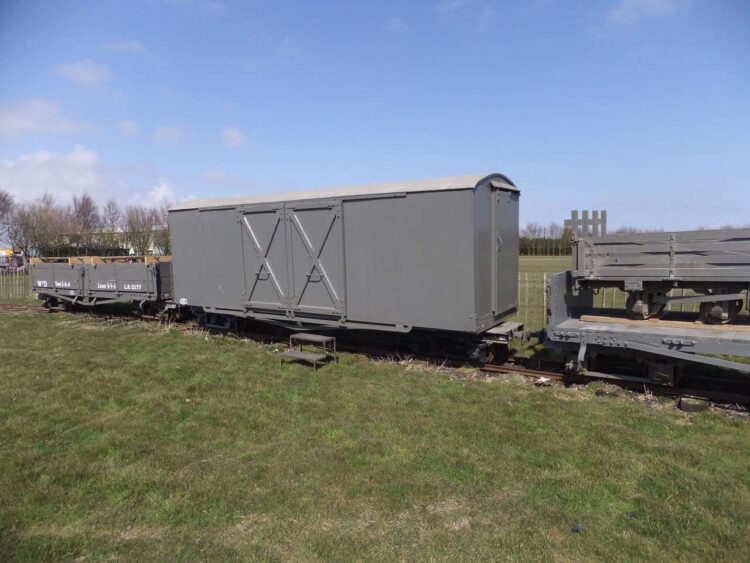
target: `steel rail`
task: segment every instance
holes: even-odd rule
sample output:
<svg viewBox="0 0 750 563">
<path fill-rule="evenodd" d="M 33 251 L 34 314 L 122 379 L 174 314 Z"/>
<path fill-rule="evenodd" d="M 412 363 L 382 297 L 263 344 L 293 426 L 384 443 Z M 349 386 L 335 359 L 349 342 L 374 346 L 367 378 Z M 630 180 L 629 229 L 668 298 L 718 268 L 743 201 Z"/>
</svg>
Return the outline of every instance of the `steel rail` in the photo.
<svg viewBox="0 0 750 563">
<path fill-rule="evenodd" d="M 573 375 L 550 371 L 533 370 L 512 365 L 499 365 L 487 364 L 480 367 L 484 371 L 507 374 L 516 374 L 532 378 L 547 378 L 572 383 L 585 383 L 595 381 L 601 381 L 611 383 L 620 387 L 641 391 L 647 390 L 660 395 L 699 397 L 716 403 L 750 405 L 750 395 L 743 393 L 734 393 L 714 390 L 662 385 L 630 379 L 618 379 L 593 375 Z"/>
</svg>

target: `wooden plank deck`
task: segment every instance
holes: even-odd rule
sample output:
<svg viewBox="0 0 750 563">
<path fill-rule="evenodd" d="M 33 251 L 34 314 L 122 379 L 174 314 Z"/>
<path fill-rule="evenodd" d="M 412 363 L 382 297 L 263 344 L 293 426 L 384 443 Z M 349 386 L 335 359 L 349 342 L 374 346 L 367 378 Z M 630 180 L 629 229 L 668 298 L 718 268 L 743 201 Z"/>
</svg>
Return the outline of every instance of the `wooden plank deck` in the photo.
<svg viewBox="0 0 750 563">
<path fill-rule="evenodd" d="M 678 328 L 703 329 L 717 331 L 750 332 L 750 325 L 745 322 L 734 324 L 728 324 L 724 325 L 716 324 L 709 324 L 696 321 L 682 321 L 658 319 L 638 320 L 621 317 L 611 316 L 587 315 L 581 315 L 580 320 L 584 322 L 601 323 L 616 323 L 626 325 L 659 328 Z"/>
</svg>

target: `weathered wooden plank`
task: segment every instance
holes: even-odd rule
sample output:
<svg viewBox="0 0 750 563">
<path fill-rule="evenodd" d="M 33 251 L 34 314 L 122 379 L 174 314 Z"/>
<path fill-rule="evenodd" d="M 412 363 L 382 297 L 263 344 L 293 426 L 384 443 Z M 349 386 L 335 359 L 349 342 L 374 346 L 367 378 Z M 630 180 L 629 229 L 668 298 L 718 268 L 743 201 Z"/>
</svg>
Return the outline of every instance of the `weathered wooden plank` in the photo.
<svg viewBox="0 0 750 563">
<path fill-rule="evenodd" d="M 714 331 L 723 331 L 750 332 L 750 325 L 745 323 L 739 324 L 722 325 L 718 324 L 707 324 L 695 321 L 679 321 L 660 319 L 637 320 L 619 317 L 592 315 L 581 315 L 580 320 L 584 322 L 599 323 L 615 323 L 636 326 L 644 326 L 651 327 L 703 329 Z"/>
</svg>

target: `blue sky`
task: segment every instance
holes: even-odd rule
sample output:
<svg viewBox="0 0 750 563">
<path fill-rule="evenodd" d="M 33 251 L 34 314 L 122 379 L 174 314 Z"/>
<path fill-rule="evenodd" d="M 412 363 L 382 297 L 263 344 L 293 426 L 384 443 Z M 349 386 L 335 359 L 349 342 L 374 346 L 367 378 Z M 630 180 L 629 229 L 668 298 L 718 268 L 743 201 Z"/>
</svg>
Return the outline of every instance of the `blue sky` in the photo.
<svg viewBox="0 0 750 563">
<path fill-rule="evenodd" d="M 0 186 L 24 201 L 48 191 L 62 201 L 85 190 L 101 201 L 114 196 L 124 203 L 225 196 L 500 171 L 510 176 L 522 190 L 522 221 L 561 222 L 572 208 L 607 208 L 611 225 L 672 229 L 750 223 L 750 3 L 745 1 L 637 0 L 496 2 L 491 0 L 439 0 L 431 2 L 229 2 L 213 0 L 50 2 L 0 0 Z"/>
</svg>

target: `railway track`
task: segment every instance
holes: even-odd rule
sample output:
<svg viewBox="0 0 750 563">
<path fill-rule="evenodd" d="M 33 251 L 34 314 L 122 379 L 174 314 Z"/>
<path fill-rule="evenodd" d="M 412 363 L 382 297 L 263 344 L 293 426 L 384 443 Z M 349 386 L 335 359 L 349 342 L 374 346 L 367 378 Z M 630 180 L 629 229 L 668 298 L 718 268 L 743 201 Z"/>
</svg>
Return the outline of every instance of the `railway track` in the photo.
<svg viewBox="0 0 750 563">
<path fill-rule="evenodd" d="M 658 395 L 695 397 L 722 404 L 750 406 L 750 389 L 746 392 L 742 392 L 712 389 L 701 387 L 688 387 L 660 385 L 632 379 L 624 379 L 591 375 L 574 375 L 565 373 L 563 364 L 561 361 L 558 368 L 549 370 L 532 369 L 521 364 L 484 364 L 479 367 L 484 372 L 498 374 L 518 375 L 538 380 L 543 378 L 567 383 L 584 384 L 594 381 L 603 381 L 627 389 L 640 392 L 648 391 Z M 145 321 L 150 322 L 164 322 L 158 316 L 144 315 L 135 317 L 124 312 L 103 314 L 88 313 L 92 318 L 106 320 L 117 320 L 125 322 Z M 0 303 L 0 312 L 34 314 L 46 314 L 52 312 L 65 312 L 57 309 L 50 310 L 40 305 L 12 304 Z M 361 353 L 371 356 L 386 357 L 393 355 L 391 351 L 369 346 L 343 344 L 340 347 L 342 351 Z M 270 341 L 284 343 L 285 339 L 272 334 L 246 330 L 242 335 L 264 343 Z M 173 322 L 169 325 L 184 331 L 195 329 L 194 324 L 178 323 Z M 702 379 L 707 385 L 742 383 L 733 381 Z M 463 367 L 468 364 L 455 358 L 450 358 L 450 367 Z M 443 361 L 445 358 L 419 358 L 431 361 Z M 743 383 L 747 387 L 750 383 Z"/>
<path fill-rule="evenodd" d="M 0 303 L 0 311 L 4 312 L 13 313 L 48 313 L 47 309 L 40 305 L 37 306 L 31 305 L 18 304 Z"/>
<path fill-rule="evenodd" d="M 573 375 L 555 371 L 547 371 L 530 369 L 515 365 L 502 365 L 484 364 L 481 369 L 488 372 L 506 374 L 515 374 L 535 379 L 543 378 L 565 382 L 583 384 L 595 381 L 601 381 L 616 385 L 623 388 L 638 391 L 647 391 L 660 395 L 696 397 L 716 403 L 750 406 L 750 393 L 744 392 L 736 392 L 703 388 L 662 385 L 629 379 L 622 379 L 611 377 L 604 377 L 593 375 Z"/>
</svg>

